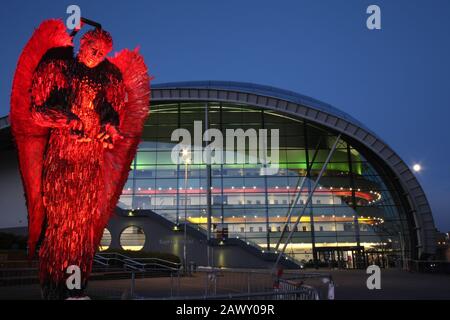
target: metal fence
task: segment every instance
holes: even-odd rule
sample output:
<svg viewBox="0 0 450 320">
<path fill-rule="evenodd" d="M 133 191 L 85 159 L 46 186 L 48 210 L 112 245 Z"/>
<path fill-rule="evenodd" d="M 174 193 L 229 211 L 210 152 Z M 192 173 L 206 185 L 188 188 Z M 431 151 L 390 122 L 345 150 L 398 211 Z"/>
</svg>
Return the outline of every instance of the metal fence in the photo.
<svg viewBox="0 0 450 320">
<path fill-rule="evenodd" d="M 139 280 L 135 280 L 133 295 L 134 299 L 180 299 L 184 300 L 188 299 L 255 299 L 300 300 L 334 299 L 334 284 L 330 275 L 317 273 L 318 274 L 296 273 L 287 275 L 283 278 L 279 278 L 275 276 L 268 270 L 225 269 L 213 268 L 205 268 L 186 276 L 182 276 L 180 273 L 172 275 L 170 281 L 170 295 L 165 296 L 147 295 L 139 290 Z"/>
<path fill-rule="evenodd" d="M 92 299 L 212 299 L 254 299 L 299 300 L 333 299 L 335 294 L 329 296 L 329 289 L 332 282 L 330 275 L 318 273 L 317 274 L 296 272 L 286 274 L 280 278 L 275 276 L 268 270 L 229 269 L 209 268 L 198 268 L 195 272 L 185 273 L 181 270 L 166 272 L 162 275 L 160 271 L 148 270 L 142 271 L 138 270 L 112 269 L 97 269 L 91 276 L 86 292 Z M 11 298 L 20 299 L 41 299 L 38 275 L 36 267 L 35 268 L 0 270 L 0 298 L 7 299 Z"/>
</svg>

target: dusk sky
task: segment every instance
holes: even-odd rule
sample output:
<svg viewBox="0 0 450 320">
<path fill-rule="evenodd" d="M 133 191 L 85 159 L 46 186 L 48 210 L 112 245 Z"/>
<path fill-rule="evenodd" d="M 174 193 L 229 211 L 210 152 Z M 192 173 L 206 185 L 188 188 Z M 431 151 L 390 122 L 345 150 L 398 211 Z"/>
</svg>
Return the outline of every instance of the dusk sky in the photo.
<svg viewBox="0 0 450 320">
<path fill-rule="evenodd" d="M 0 17 L 1 64 L 0 81 L 0 117 L 9 114 L 9 99 L 13 75 L 19 54 L 35 28 L 46 18 L 66 18 L 66 7 L 71 4 L 80 5 L 83 16 L 99 22 L 113 35 L 116 50 L 139 45 L 156 83 L 189 80 L 220 80 L 252 82 L 292 90 L 331 104 L 358 119 L 390 145 L 409 166 L 419 162 L 424 169 L 417 175 L 430 202 L 437 227 L 442 231 L 450 231 L 450 90 L 450 0 L 405 0 L 387 1 L 375 0 L 285 1 L 241 0 L 213 1 L 207 0 L 97 1 L 16 1 L 1 2 Z M 381 30 L 368 30 L 366 26 L 366 8 L 374 3 L 381 8 Z"/>
</svg>

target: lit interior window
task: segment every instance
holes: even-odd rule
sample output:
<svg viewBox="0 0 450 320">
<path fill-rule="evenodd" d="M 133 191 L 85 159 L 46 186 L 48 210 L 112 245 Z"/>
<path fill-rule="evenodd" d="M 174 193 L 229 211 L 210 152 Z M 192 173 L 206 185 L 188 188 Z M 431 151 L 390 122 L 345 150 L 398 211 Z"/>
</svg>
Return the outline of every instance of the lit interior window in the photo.
<svg viewBox="0 0 450 320">
<path fill-rule="evenodd" d="M 125 250 L 137 251 L 141 250 L 144 246 L 146 238 L 144 231 L 142 228 L 135 226 L 129 226 L 123 230 L 120 236 L 120 243 L 121 247 Z"/>
<path fill-rule="evenodd" d="M 106 227 L 103 232 L 103 234 L 100 243 L 99 247 L 99 251 L 103 251 L 107 250 L 110 246 L 111 242 L 111 234 L 110 232 Z"/>
</svg>

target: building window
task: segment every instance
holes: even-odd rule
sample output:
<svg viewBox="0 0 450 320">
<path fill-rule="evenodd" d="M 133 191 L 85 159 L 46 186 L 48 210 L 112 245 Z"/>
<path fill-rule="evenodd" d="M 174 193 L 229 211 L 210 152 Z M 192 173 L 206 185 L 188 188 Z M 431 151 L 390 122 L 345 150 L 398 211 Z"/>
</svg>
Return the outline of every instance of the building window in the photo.
<svg viewBox="0 0 450 320">
<path fill-rule="evenodd" d="M 305 226 L 303 226 L 302 229 L 302 231 L 306 232 L 307 231 L 307 227 Z"/>
<path fill-rule="evenodd" d="M 259 232 L 263 232 L 263 228 L 261 227 L 259 227 Z"/>
<path fill-rule="evenodd" d="M 323 226 L 320 226 L 319 229 L 320 231 L 324 231 L 324 230 Z"/>
<path fill-rule="evenodd" d="M 250 227 L 249 230 L 250 228 L 250 232 L 254 232 L 254 227 Z"/>
<path fill-rule="evenodd" d="M 245 231 L 244 227 L 241 227 L 240 230 L 241 233 L 244 233 Z"/>
<path fill-rule="evenodd" d="M 146 238 L 144 231 L 141 227 L 133 226 L 129 226 L 123 230 L 120 236 L 120 243 L 121 247 L 125 250 L 138 251 L 142 250 L 144 246 Z"/>
</svg>

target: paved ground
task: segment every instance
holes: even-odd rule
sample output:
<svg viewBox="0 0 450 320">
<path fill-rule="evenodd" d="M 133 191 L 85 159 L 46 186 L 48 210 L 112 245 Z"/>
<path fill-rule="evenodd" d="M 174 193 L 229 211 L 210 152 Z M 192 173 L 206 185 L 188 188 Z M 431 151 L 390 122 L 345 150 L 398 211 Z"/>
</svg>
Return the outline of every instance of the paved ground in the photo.
<svg viewBox="0 0 450 320">
<path fill-rule="evenodd" d="M 364 270 L 342 270 L 330 271 L 322 270 L 318 272 L 331 274 L 336 284 L 335 295 L 336 299 L 450 299 L 450 275 L 410 273 L 398 270 L 381 270 L 381 290 L 368 290 L 366 286 L 367 275 Z M 136 295 L 145 297 L 154 298 L 201 295 L 205 294 L 207 283 L 209 292 L 226 293 L 238 293 L 247 292 L 249 287 L 252 292 L 266 291 L 272 289 L 272 279 L 269 275 L 253 274 L 249 278 L 248 274 L 240 273 L 228 274 L 218 277 L 216 289 L 214 289 L 213 282 L 207 279 L 204 274 L 198 273 L 192 277 L 180 278 L 156 278 L 136 279 L 135 286 Z M 128 278 L 121 280 L 114 280 L 90 281 L 89 294 L 92 298 L 113 298 L 117 299 L 129 297 L 131 282 Z M 40 291 L 37 285 L 0 287 L 0 299 L 40 299 Z M 320 282 L 311 281 L 313 285 L 320 286 Z"/>
<path fill-rule="evenodd" d="M 366 285 L 367 275 L 364 270 L 340 271 L 335 271 L 331 273 L 336 284 L 336 299 L 384 299 L 388 300 L 395 299 L 443 299 L 450 300 L 450 275 L 411 273 L 393 269 L 385 270 L 381 269 L 381 290 L 368 290 Z"/>
</svg>

